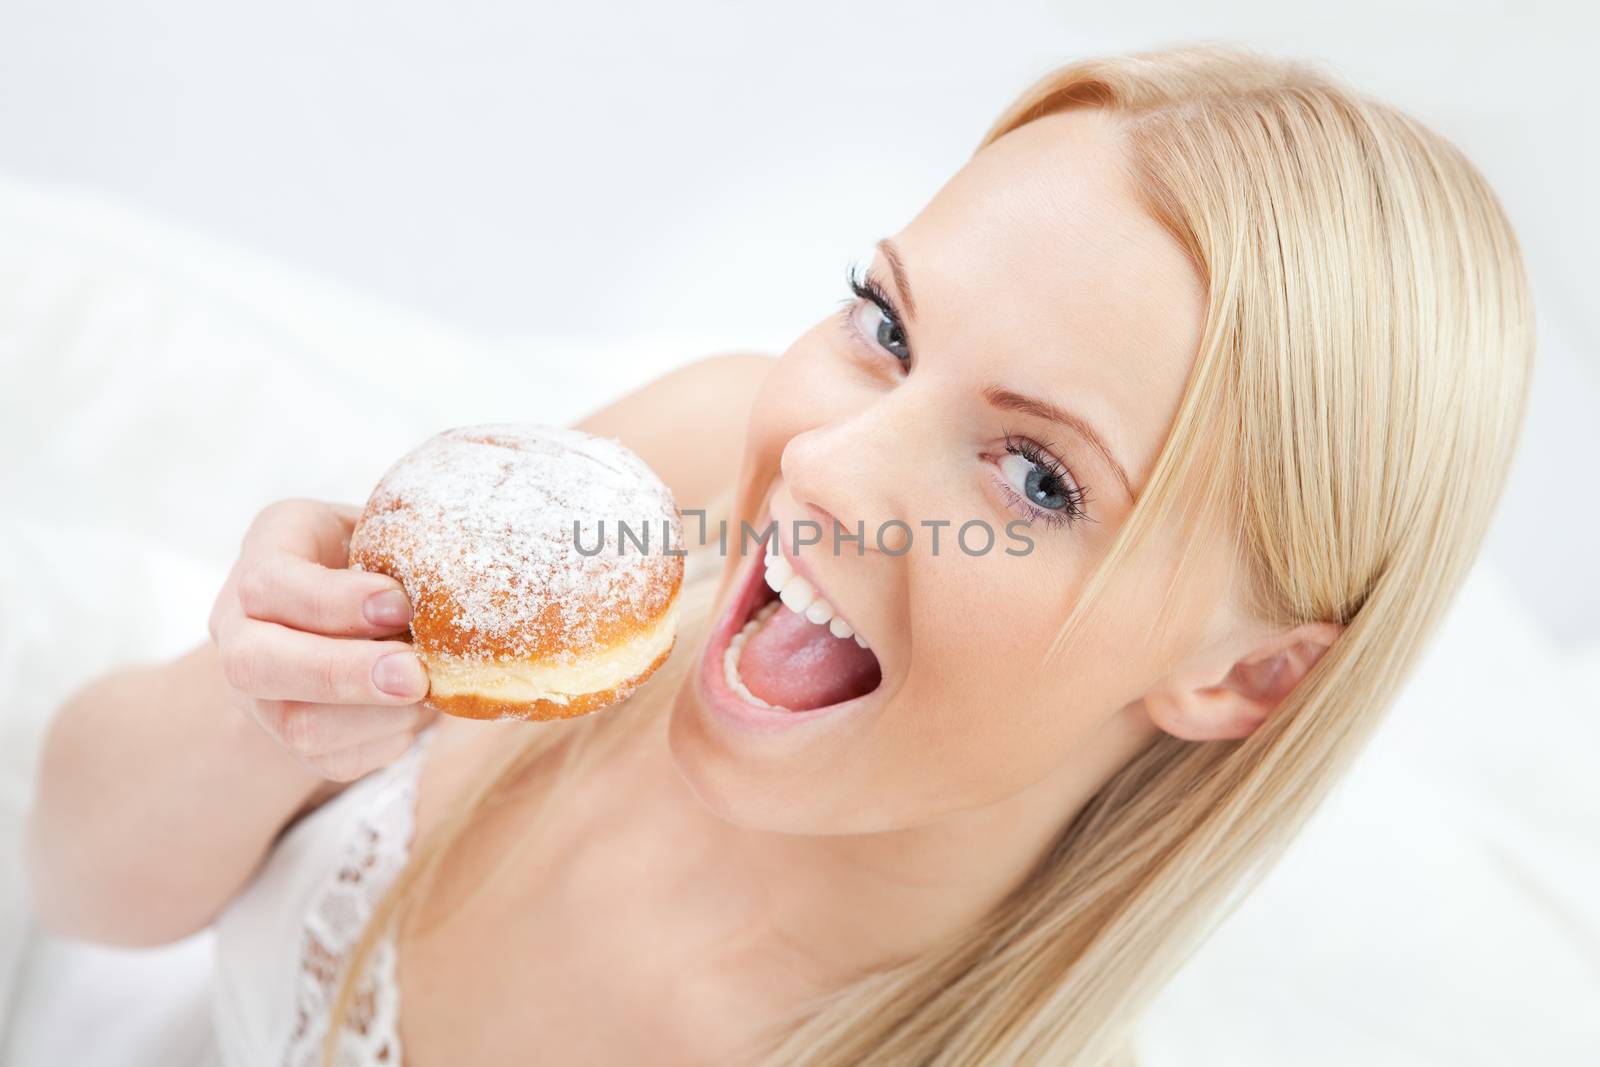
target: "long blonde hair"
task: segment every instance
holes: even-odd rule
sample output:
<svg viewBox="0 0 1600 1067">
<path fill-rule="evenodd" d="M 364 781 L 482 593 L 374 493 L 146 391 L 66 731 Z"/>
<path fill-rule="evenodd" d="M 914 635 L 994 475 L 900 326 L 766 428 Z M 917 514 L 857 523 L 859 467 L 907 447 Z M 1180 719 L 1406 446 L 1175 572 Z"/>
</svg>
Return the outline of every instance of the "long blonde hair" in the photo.
<svg viewBox="0 0 1600 1067">
<path fill-rule="evenodd" d="M 1472 563 L 1499 498 L 1520 429 L 1533 355 L 1533 313 L 1518 242 L 1494 193 L 1461 151 L 1398 110 L 1360 95 L 1316 67 L 1213 43 L 1075 61 L 1038 79 L 993 123 L 978 148 L 1031 120 L 1066 108 L 1102 107 L 1119 119 L 1130 171 L 1149 211 L 1187 252 L 1207 285 L 1206 324 L 1184 398 L 1149 484 L 1057 636 L 1061 650 L 1151 533 L 1172 513 L 1197 537 L 1231 537 L 1259 617 L 1276 623 L 1337 620 L 1345 630 L 1269 721 L 1245 741 L 1187 742 L 1164 736 L 1114 776 L 1063 828 L 1055 846 L 1019 888 L 979 924 L 920 957 L 804 1004 L 776 1026 L 760 1067 L 1099 1065 L 1126 1057 L 1137 1012 L 1288 842 L 1364 742 L 1396 694 Z M 665 711 L 703 639 L 715 581 L 685 586 L 685 628 L 668 666 L 621 708 L 535 730 L 415 849 L 347 962 L 324 1051 L 330 1057 L 362 966 L 388 922 L 408 915 L 481 810 L 496 803 L 539 756 L 559 749 L 559 769 L 545 803 L 627 729 Z"/>
</svg>

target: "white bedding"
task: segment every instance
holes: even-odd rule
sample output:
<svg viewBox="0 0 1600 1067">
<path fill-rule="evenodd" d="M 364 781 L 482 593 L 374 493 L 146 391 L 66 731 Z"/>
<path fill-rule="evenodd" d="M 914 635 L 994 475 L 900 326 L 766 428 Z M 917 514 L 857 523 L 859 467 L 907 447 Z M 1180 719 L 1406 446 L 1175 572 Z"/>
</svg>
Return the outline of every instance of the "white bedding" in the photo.
<svg viewBox="0 0 1600 1067">
<path fill-rule="evenodd" d="M 389 459 L 444 425 L 508 418 L 565 423 L 646 376 L 706 353 L 692 338 L 642 338 L 623 348 L 552 338 L 491 345 L 85 196 L 0 180 L 0 457 L 0 1058 L 15 1066 L 203 1063 L 208 934 L 160 951 L 124 952 L 60 943 L 30 926 L 13 856 L 41 730 L 52 708 L 85 678 L 117 662 L 170 656 L 203 637 L 209 603 L 250 515 L 277 496 L 306 495 L 360 502 Z M 1600 1065 L 1600 686 L 1595 667 L 1556 656 L 1487 565 L 1479 567 L 1424 666 L 1366 758 L 1271 878 L 1220 930 L 1164 994 L 1141 1032 L 1146 1065 Z M 129 1049 L 169 1049 L 146 1061 Z"/>
</svg>

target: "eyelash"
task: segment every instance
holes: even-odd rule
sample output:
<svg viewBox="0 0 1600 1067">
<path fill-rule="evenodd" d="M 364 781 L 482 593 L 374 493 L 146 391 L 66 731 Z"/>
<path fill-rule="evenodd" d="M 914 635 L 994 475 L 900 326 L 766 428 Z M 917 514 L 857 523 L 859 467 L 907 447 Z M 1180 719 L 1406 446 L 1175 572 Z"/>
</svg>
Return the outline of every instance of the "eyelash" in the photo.
<svg viewBox="0 0 1600 1067">
<path fill-rule="evenodd" d="M 1052 529 L 1065 527 L 1080 520 L 1097 521 L 1087 514 L 1088 493 L 1053 456 L 1051 446 L 1040 444 L 1026 437 L 1015 437 L 1003 430 L 1006 452 L 1023 458 L 1070 487 L 1066 508 L 1054 510 L 1043 508 L 1019 495 L 1002 476 L 996 476 L 995 481 L 1010 507 L 1028 516 L 1041 519 Z M 859 300 L 873 302 L 907 342 L 906 347 L 910 354 L 909 339 L 893 300 L 880 284 L 862 269 L 858 262 L 853 262 L 847 272 L 846 285 L 853 295 L 841 301 L 841 316 L 849 333 L 861 343 L 876 347 L 876 342 L 866 337 L 856 323 L 854 313 Z"/>
<path fill-rule="evenodd" d="M 854 310 L 858 300 L 867 300 L 875 304 L 906 341 L 908 358 L 910 353 L 909 337 L 899 313 L 887 291 L 874 278 L 865 273 L 858 262 L 853 262 L 847 272 L 846 285 L 853 295 L 842 301 L 841 317 L 849 333 L 856 339 L 867 345 L 877 347 L 877 342 L 866 337 L 855 321 Z M 909 366 L 911 361 L 909 357 L 902 365 Z"/>
<path fill-rule="evenodd" d="M 1078 484 L 1069 471 L 1052 456 L 1052 446 L 1040 444 L 1026 437 L 1014 437 L 1007 431 L 1002 431 L 1005 439 L 1005 452 L 1018 456 L 1039 467 L 1067 487 L 1067 504 L 1061 509 L 1049 509 L 1041 507 L 1018 494 L 1002 476 L 996 475 L 995 482 L 1012 507 L 1032 516 L 1040 518 L 1052 529 L 1064 527 L 1081 520 L 1097 521 L 1088 515 L 1086 507 L 1089 500 L 1087 488 Z"/>
</svg>

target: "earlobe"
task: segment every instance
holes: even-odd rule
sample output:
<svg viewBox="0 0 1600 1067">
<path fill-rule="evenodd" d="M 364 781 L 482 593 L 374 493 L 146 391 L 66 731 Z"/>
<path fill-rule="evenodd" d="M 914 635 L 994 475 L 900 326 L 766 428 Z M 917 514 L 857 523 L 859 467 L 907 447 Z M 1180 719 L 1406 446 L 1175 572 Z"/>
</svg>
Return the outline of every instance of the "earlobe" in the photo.
<svg viewBox="0 0 1600 1067">
<path fill-rule="evenodd" d="M 1222 680 L 1206 686 L 1174 680 L 1145 696 L 1145 707 L 1152 721 L 1165 732 L 1185 740 L 1227 740 L 1247 737 L 1269 718 L 1343 631 L 1340 623 L 1309 622 L 1279 632 L 1262 641 L 1230 663 L 1207 672 L 1211 678 L 1222 672 Z"/>
<path fill-rule="evenodd" d="M 1182 740 L 1199 741 L 1245 738 L 1265 721 L 1266 714 L 1258 704 L 1238 698 L 1235 694 L 1219 687 L 1205 689 L 1168 688 L 1147 694 L 1144 701 L 1146 710 L 1154 724 L 1164 732 Z"/>
</svg>

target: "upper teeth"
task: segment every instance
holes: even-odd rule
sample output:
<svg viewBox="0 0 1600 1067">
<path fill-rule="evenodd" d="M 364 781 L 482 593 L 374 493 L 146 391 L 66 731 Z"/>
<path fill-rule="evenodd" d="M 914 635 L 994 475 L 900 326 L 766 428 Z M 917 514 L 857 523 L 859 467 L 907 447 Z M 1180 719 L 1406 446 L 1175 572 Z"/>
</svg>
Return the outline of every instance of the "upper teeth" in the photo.
<svg viewBox="0 0 1600 1067">
<path fill-rule="evenodd" d="M 818 625 L 826 624 L 833 635 L 840 638 L 852 637 L 861 648 L 869 647 L 864 639 L 839 615 L 833 605 L 824 598 L 810 581 L 796 573 L 791 563 L 778 551 L 776 533 L 767 543 L 765 579 L 768 586 L 779 594 L 779 600 L 789 609 L 804 616 L 811 622 Z"/>
</svg>

